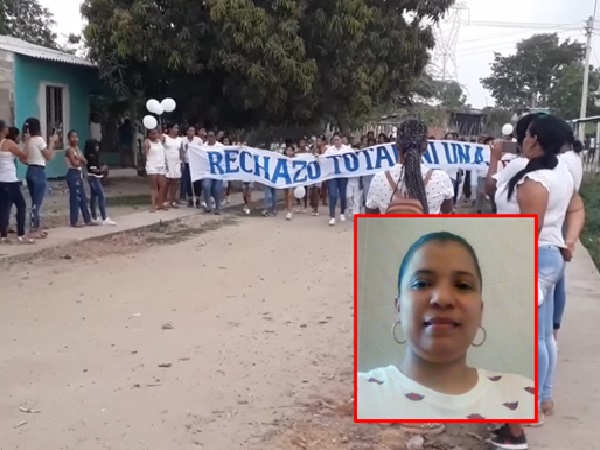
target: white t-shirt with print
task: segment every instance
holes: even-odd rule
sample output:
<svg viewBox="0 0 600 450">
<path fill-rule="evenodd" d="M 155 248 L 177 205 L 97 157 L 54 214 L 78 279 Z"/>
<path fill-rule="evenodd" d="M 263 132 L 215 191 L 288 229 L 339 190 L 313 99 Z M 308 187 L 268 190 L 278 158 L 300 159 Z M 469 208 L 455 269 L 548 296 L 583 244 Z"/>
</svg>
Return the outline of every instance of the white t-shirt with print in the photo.
<svg viewBox="0 0 600 450">
<path fill-rule="evenodd" d="M 426 186 L 426 192 L 429 214 L 440 214 L 441 205 L 445 200 L 454 198 L 454 190 L 452 182 L 450 178 L 446 172 L 441 170 L 432 170 L 431 176 Z M 370 184 L 366 202 L 366 208 L 371 209 L 378 209 L 380 213 L 384 213 L 388 206 L 394 191 L 390 185 L 384 171 L 375 174 Z M 398 181 L 402 170 L 402 165 L 396 165 L 390 169 L 390 175 L 394 181 Z M 424 179 L 429 169 L 422 165 L 421 172 Z"/>
<path fill-rule="evenodd" d="M 552 170 L 540 170 L 529 173 L 519 181 L 512 197 L 508 201 L 508 183 L 515 174 L 526 166 L 529 161 L 525 158 L 516 158 L 503 170 L 494 176 L 497 182 L 496 187 L 495 200 L 498 214 L 521 214 L 517 199 L 517 190 L 519 186 L 529 179 L 541 184 L 549 192 L 549 197 L 542 230 L 539 235 L 538 247 L 549 246 L 564 247 L 565 244 L 562 231 L 567 209 L 574 192 L 574 185 L 573 178 L 566 163 L 560 157 L 557 167 Z"/>
<path fill-rule="evenodd" d="M 349 146 L 347 145 L 343 145 L 339 148 L 338 148 L 334 146 L 328 146 L 323 156 L 342 155 L 340 154 L 348 153 L 352 153 L 355 151 Z"/>
<path fill-rule="evenodd" d="M 357 419 L 534 419 L 536 406 L 535 397 L 535 387 L 532 381 L 520 375 L 491 373 L 483 369 L 478 369 L 478 382 L 471 390 L 464 394 L 454 395 L 441 393 L 423 386 L 406 376 L 395 366 L 374 369 L 366 373 L 359 373 L 357 379 Z"/>
<path fill-rule="evenodd" d="M 559 158 L 563 160 L 566 164 L 573 178 L 575 190 L 579 191 L 581 185 L 583 174 L 583 168 L 582 161 L 580 155 L 573 151 L 568 151 L 564 153 L 559 155 Z"/>
</svg>

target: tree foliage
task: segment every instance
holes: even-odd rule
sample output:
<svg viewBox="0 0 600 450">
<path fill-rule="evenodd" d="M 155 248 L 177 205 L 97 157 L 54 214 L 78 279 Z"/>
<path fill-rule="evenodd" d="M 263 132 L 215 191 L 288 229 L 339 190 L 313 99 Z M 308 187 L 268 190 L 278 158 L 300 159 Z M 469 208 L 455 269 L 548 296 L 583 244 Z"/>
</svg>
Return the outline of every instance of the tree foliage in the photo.
<svg viewBox="0 0 600 450">
<path fill-rule="evenodd" d="M 548 102 L 548 106 L 556 113 L 567 119 L 574 119 L 579 118 L 580 114 L 582 87 L 582 83 L 585 65 L 581 63 L 576 63 L 563 67 L 558 71 L 556 79 L 551 89 Z M 600 109 L 596 104 L 600 87 L 600 70 L 590 66 L 589 77 L 589 92 L 587 106 L 587 115 L 590 116 L 600 115 Z"/>
<path fill-rule="evenodd" d="M 261 123 L 278 124 L 310 124 L 323 120 L 330 120 L 341 126 L 348 126 L 383 102 L 408 96 L 412 82 L 423 70 L 427 61 L 427 52 L 434 44 L 430 27 L 424 24 L 438 19 L 455 0 L 407 0 L 396 2 L 381 0 L 334 0 L 326 2 L 313 0 L 210 0 L 200 1 L 178 0 L 84 0 L 81 11 L 88 22 L 84 34 L 91 58 L 99 64 L 101 74 L 120 94 L 131 95 L 143 101 L 150 97 L 172 96 L 179 103 L 178 111 L 191 119 L 206 119 L 223 125 L 239 127 Z"/>
<path fill-rule="evenodd" d="M 37 0 L 20 0 L 17 2 L 14 0 L 0 0 L 0 34 L 5 34 L 22 39 L 33 44 L 56 49 L 56 34 L 53 30 L 55 23 L 53 15 L 48 8 L 42 7 Z"/>
<path fill-rule="evenodd" d="M 499 106 L 505 107 L 530 106 L 535 103 L 539 106 L 547 106 L 554 85 L 565 67 L 582 61 L 585 53 L 584 45 L 576 41 L 567 40 L 560 42 L 558 35 L 554 33 L 535 35 L 518 43 L 515 54 L 507 56 L 495 53 L 494 61 L 491 65 L 491 73 L 488 77 L 481 79 L 482 85 L 489 90 Z"/>
</svg>

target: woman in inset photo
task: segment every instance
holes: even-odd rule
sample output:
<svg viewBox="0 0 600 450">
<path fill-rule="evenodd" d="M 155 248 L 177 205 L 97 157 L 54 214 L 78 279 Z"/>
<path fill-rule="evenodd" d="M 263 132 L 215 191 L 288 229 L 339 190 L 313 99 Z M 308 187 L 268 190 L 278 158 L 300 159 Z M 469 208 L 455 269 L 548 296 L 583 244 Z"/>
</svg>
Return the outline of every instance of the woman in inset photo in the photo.
<svg viewBox="0 0 600 450">
<path fill-rule="evenodd" d="M 406 349 L 398 365 L 377 368 L 357 375 L 357 419 L 532 419 L 536 413 L 534 381 L 517 374 L 492 372 L 482 368 L 471 367 L 467 361 L 469 349 L 485 345 L 487 336 L 482 295 L 484 282 L 478 258 L 473 248 L 463 237 L 447 232 L 436 232 L 421 236 L 407 251 L 400 265 L 398 275 L 398 295 L 395 303 L 396 317 L 390 317 L 391 337 Z"/>
</svg>

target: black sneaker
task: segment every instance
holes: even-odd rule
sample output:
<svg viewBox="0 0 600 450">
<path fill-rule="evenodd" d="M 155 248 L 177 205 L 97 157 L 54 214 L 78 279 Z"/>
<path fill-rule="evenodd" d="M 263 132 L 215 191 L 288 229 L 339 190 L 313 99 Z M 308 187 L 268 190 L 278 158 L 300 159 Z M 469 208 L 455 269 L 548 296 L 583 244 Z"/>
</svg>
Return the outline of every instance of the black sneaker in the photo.
<svg viewBox="0 0 600 450">
<path fill-rule="evenodd" d="M 497 449 L 510 450 L 527 450 L 529 447 L 524 433 L 518 437 L 512 436 L 507 425 L 505 425 L 497 430 L 493 432 L 491 438 L 488 439 L 488 442 L 494 445 Z"/>
</svg>

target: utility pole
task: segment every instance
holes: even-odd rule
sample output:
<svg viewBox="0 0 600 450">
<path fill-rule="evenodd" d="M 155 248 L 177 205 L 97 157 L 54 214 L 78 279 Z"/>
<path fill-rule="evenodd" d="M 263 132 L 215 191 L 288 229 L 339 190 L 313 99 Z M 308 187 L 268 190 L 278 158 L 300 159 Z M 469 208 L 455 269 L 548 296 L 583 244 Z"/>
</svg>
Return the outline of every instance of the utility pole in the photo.
<svg viewBox="0 0 600 450">
<path fill-rule="evenodd" d="M 586 50 L 585 57 L 584 76 L 582 88 L 580 111 L 580 119 L 585 119 L 587 114 L 587 104 L 589 92 L 589 69 L 591 54 L 592 40 L 594 27 L 595 13 L 596 8 L 594 8 L 594 15 L 589 17 L 586 23 L 585 32 L 586 30 Z M 585 142 L 585 123 L 579 123 L 579 138 L 581 142 Z"/>
</svg>

